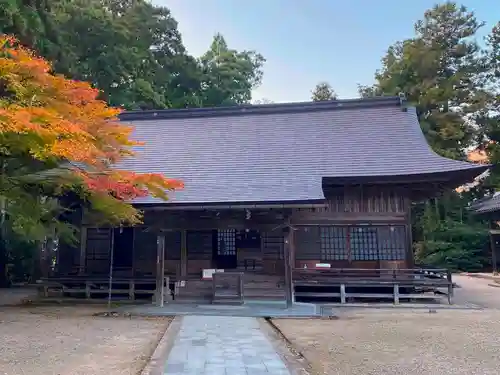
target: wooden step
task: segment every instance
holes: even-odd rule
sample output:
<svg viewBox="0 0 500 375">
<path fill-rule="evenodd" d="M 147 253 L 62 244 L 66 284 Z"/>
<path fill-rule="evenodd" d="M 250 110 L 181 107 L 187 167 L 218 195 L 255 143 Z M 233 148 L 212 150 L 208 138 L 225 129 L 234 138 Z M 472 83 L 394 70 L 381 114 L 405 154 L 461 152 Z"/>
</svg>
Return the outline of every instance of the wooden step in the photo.
<svg viewBox="0 0 500 375">
<path fill-rule="evenodd" d="M 244 282 L 243 291 L 245 299 L 281 299 L 285 298 L 285 294 L 284 283 L 280 277 L 265 275 L 251 275 L 251 280 L 250 281 L 246 279 Z M 213 284 L 212 280 L 187 280 L 184 287 L 179 287 L 176 300 L 211 300 L 213 297 Z M 215 302 L 226 302 L 231 298 L 219 298 Z"/>
</svg>

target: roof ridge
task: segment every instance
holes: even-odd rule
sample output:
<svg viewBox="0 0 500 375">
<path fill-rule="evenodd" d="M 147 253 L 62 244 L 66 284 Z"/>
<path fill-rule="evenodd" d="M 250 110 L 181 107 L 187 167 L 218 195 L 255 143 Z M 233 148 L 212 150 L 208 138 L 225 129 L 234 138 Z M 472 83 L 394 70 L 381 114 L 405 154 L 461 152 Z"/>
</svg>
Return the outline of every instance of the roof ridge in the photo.
<svg viewBox="0 0 500 375">
<path fill-rule="evenodd" d="M 394 106 L 402 106 L 406 103 L 400 96 L 380 96 L 376 97 L 312 102 L 296 102 L 282 103 L 260 104 L 256 105 L 248 104 L 233 106 L 198 108 L 152 110 L 126 111 L 119 115 L 120 120 L 125 121 L 154 120 L 161 119 L 177 119 L 199 117 L 209 117 L 230 116 L 293 113 L 337 110 L 348 109 L 355 109 L 379 107 Z"/>
</svg>

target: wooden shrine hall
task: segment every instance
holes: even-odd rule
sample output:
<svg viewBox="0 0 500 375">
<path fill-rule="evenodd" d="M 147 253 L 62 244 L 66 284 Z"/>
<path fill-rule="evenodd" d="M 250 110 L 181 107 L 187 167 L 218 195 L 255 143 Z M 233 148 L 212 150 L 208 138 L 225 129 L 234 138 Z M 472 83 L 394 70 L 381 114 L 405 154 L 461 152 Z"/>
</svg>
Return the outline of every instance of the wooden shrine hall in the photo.
<svg viewBox="0 0 500 375">
<path fill-rule="evenodd" d="M 241 302 L 250 300 L 279 299 L 291 304 L 294 299 L 328 296 L 346 300 L 351 286 L 384 286 L 396 291 L 425 281 L 414 268 L 412 247 L 410 203 L 428 198 L 472 180 L 489 167 L 440 157 L 430 149 L 419 126 L 416 110 L 399 97 L 378 97 L 374 98 L 306 103 L 248 105 L 235 107 L 125 112 L 120 120 L 134 126 L 133 138 L 144 143 L 136 148 L 136 156 L 124 160 L 117 167 L 130 171 L 160 173 L 184 181 L 185 189 L 172 193 L 168 202 L 147 197 L 132 202 L 144 212 L 144 224 L 133 228 L 97 228 L 83 217 L 80 248 L 59 245 L 56 266 L 46 285 L 61 285 L 64 293 L 80 293 L 88 298 L 107 294 L 111 286 L 115 295 L 131 299 L 152 296 L 156 302 L 173 301 Z M 446 287 L 452 283 L 445 277 Z"/>
<path fill-rule="evenodd" d="M 473 203 L 470 208 L 474 213 L 488 221 L 489 225 L 490 253 L 491 267 L 493 274 L 498 274 L 500 263 L 500 196 L 497 191 L 495 194 L 483 198 Z"/>
</svg>

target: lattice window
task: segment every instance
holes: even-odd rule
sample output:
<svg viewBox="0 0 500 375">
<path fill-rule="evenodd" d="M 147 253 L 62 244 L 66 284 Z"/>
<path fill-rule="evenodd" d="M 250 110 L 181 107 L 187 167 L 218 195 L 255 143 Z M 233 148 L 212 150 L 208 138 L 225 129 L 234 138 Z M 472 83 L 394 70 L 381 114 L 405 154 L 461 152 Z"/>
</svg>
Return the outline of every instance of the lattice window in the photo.
<svg viewBox="0 0 500 375">
<path fill-rule="evenodd" d="M 377 233 L 377 228 L 373 227 L 351 227 L 349 230 L 350 237 L 349 240 L 350 246 L 351 260 L 355 261 L 360 260 L 379 260 L 378 250 Z"/>
<path fill-rule="evenodd" d="M 379 254 L 380 260 L 406 260 L 406 231 L 404 226 L 399 225 L 397 226 L 389 226 L 379 227 L 378 230 Z"/>
<path fill-rule="evenodd" d="M 363 261 L 392 260 L 402 260 L 406 259 L 406 233 L 405 226 L 399 225 L 393 226 L 357 226 L 353 227 L 329 226 L 320 227 L 320 238 L 321 260 L 326 261 L 342 260 Z"/>
<path fill-rule="evenodd" d="M 320 227 L 320 243 L 321 259 L 322 261 L 345 260 L 347 259 L 347 227 L 331 226 L 326 226 L 324 227 Z"/>
<path fill-rule="evenodd" d="M 236 255 L 236 232 L 233 228 L 228 230 L 218 230 L 218 242 L 217 255 Z"/>
</svg>

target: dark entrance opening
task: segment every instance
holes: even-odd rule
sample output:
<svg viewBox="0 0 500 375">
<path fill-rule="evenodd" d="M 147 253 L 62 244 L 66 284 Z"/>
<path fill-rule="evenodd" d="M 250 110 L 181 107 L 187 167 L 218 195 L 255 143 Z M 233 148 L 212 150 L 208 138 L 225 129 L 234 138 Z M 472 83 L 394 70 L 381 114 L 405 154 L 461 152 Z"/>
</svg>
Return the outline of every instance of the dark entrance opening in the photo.
<svg viewBox="0 0 500 375">
<path fill-rule="evenodd" d="M 132 268 L 133 264 L 133 247 L 134 233 L 132 227 L 123 227 L 121 228 L 115 228 L 113 231 L 114 240 L 113 245 L 113 268 Z"/>
<path fill-rule="evenodd" d="M 226 230 L 218 230 L 214 231 L 213 261 L 217 269 L 232 269 L 237 268 L 236 238 L 236 230 L 232 229 L 228 229 Z"/>
<path fill-rule="evenodd" d="M 263 258 L 262 251 L 260 230 L 246 229 L 237 232 L 236 237 L 236 247 L 238 251 L 239 266 L 246 270 L 256 271 L 262 269 L 262 262 Z"/>
</svg>

